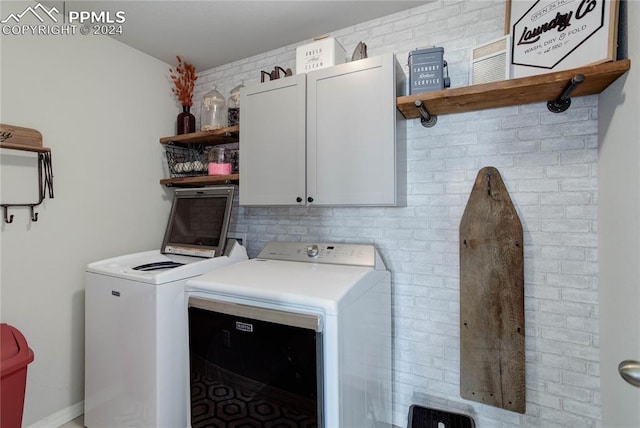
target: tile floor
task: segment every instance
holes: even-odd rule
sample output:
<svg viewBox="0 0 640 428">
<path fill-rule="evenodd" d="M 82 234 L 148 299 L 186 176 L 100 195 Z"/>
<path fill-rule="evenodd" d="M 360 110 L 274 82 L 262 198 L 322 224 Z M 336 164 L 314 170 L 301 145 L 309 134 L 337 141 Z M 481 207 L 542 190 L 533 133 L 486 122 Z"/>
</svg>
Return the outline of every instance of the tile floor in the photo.
<svg viewBox="0 0 640 428">
<path fill-rule="evenodd" d="M 84 428 L 84 419 L 83 414 L 75 419 L 65 424 L 58 428 Z"/>
</svg>

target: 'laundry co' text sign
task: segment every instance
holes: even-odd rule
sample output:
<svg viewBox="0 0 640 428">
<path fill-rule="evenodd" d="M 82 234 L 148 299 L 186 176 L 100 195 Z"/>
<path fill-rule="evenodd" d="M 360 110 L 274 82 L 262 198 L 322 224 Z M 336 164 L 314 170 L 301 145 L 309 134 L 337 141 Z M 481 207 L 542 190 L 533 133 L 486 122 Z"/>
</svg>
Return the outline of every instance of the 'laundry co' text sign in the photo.
<svg viewBox="0 0 640 428">
<path fill-rule="evenodd" d="M 615 59 L 615 45 L 617 34 L 617 0 L 539 0 L 534 2 L 528 1 L 511 1 L 511 23 L 513 76 L 518 77 L 554 71 L 564 70 Z"/>
</svg>

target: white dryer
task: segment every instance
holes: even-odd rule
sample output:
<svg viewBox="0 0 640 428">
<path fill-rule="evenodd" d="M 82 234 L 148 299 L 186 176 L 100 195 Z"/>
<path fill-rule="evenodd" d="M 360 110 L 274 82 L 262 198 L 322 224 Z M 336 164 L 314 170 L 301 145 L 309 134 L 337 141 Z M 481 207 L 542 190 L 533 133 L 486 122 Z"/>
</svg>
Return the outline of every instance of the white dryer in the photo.
<svg viewBox="0 0 640 428">
<path fill-rule="evenodd" d="M 188 301 L 191 401 L 189 423 L 194 428 L 217 426 L 285 426 L 338 428 L 391 426 L 392 398 L 391 286 L 390 275 L 373 245 L 315 244 L 295 242 L 272 242 L 267 245 L 257 258 L 221 268 L 188 281 L 186 288 Z"/>
<path fill-rule="evenodd" d="M 229 219 L 233 198 L 233 187 L 218 187 L 194 190 L 176 190 L 162 249 L 122 256 L 89 264 L 86 271 L 85 322 L 85 426 L 89 428 L 169 428 L 182 427 L 187 417 L 188 396 L 185 390 L 187 383 L 187 334 L 184 286 L 187 280 L 207 272 L 247 259 L 245 248 L 234 240 L 226 240 Z"/>
</svg>

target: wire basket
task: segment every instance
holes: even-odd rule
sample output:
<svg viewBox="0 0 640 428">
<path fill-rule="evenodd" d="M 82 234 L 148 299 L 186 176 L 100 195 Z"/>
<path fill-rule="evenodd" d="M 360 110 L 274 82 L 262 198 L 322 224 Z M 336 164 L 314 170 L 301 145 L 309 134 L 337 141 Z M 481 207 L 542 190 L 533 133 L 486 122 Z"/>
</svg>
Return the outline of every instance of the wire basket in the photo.
<svg viewBox="0 0 640 428">
<path fill-rule="evenodd" d="M 207 175 L 208 161 L 208 156 L 202 145 L 191 145 L 187 146 L 167 145 L 165 148 L 168 167 L 171 178 L 185 177 Z"/>
</svg>

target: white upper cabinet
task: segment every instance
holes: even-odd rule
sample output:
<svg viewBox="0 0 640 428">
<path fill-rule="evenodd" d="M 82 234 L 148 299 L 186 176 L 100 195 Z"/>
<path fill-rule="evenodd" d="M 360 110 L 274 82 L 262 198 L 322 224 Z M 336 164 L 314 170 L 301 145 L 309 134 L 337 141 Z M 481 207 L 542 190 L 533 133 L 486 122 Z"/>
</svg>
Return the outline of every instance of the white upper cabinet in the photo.
<svg viewBox="0 0 640 428">
<path fill-rule="evenodd" d="M 305 196 L 305 133 L 306 111 L 305 75 L 301 74 L 242 88 L 240 104 L 240 167 L 239 200 L 241 205 L 295 205 L 298 197 L 302 203 Z"/>
<path fill-rule="evenodd" d="M 392 54 L 342 64 L 313 72 L 263 83 L 245 89 L 241 99 L 240 154 L 240 204 L 245 205 L 313 205 L 354 206 L 361 205 L 391 206 L 397 204 L 397 172 L 396 123 L 398 115 L 396 107 L 396 87 L 404 76 Z"/>
<path fill-rule="evenodd" d="M 396 106 L 395 63 L 394 56 L 390 54 L 348 63 L 310 73 L 307 78 L 307 196 L 313 198 L 313 204 L 334 205 L 396 205 L 396 143 L 395 136 Z"/>
</svg>

